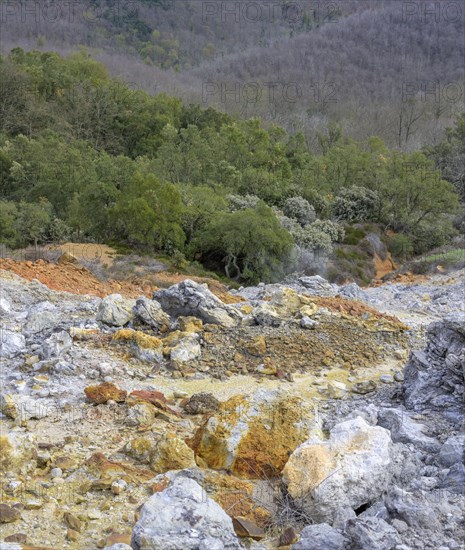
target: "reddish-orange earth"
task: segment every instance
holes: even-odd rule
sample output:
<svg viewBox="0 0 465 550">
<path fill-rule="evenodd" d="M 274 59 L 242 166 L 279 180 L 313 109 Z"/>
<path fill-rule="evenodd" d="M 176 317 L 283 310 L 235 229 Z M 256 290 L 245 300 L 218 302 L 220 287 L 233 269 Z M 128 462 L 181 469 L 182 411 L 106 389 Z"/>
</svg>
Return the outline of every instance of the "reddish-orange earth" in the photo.
<svg viewBox="0 0 465 550">
<path fill-rule="evenodd" d="M 139 278 L 135 277 L 125 280 L 100 280 L 90 271 L 77 263 L 69 263 L 59 264 L 41 260 L 33 261 L 18 261 L 10 259 L 0 259 L 0 269 L 12 272 L 30 281 L 36 279 L 49 288 L 56 291 L 63 291 L 78 294 L 85 294 L 103 297 L 110 294 L 117 293 L 129 298 L 136 298 L 143 295 L 151 297 L 156 290 L 170 286 L 188 278 L 192 279 L 200 283 L 207 283 L 211 291 L 226 303 L 233 303 L 243 300 L 230 294 L 226 286 L 213 279 L 189 276 L 170 272 L 155 273 L 149 277 Z"/>
<path fill-rule="evenodd" d="M 156 288 L 132 282 L 110 280 L 101 282 L 87 269 L 75 263 L 57 264 L 40 260 L 34 262 L 28 261 L 17 261 L 3 258 L 0 262 L 0 269 L 12 272 L 30 281 L 36 279 L 52 290 L 69 292 L 76 294 L 87 294 L 102 297 L 114 293 L 119 293 L 125 296 L 134 298 L 143 295 L 149 296 Z"/>
<path fill-rule="evenodd" d="M 393 272 L 397 267 L 394 262 L 390 253 L 389 252 L 384 260 L 376 253 L 374 255 L 375 279 L 379 280 L 389 273 Z"/>
</svg>

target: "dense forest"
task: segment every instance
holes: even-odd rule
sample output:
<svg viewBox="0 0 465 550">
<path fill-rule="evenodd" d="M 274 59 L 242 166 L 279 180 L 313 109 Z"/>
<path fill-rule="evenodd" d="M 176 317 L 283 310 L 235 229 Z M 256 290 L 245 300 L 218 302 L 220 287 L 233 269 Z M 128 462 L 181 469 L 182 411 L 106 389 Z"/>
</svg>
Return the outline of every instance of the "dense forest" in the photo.
<svg viewBox="0 0 465 550">
<path fill-rule="evenodd" d="M 2 2 L 0 47 L 5 55 L 16 45 L 28 50 L 55 51 L 65 55 L 83 47 L 106 66 L 112 75 L 128 82 L 130 87 L 156 94 L 163 92 L 189 103 L 196 103 L 244 118 L 259 117 L 271 124 L 278 124 L 291 133 L 302 132 L 311 148 L 321 152 L 318 134 L 327 131 L 331 123 L 339 124 L 345 134 L 362 141 L 377 134 L 391 147 L 409 151 L 441 142 L 445 128 L 465 109 L 464 12 L 460 2 L 447 2 L 383 0 L 238 0 L 227 2 L 220 0 L 142 0 L 127 2 L 116 0 L 95 0 L 91 2 L 52 3 Z"/>
<path fill-rule="evenodd" d="M 0 59 L 0 239 L 11 247 L 67 238 L 122 244 L 171 256 L 180 265 L 193 260 L 243 282 L 278 279 L 287 269 L 303 269 L 332 252 L 335 244 L 353 235 L 352 224 L 375 223 L 390 235 L 388 243 L 394 254 L 418 254 L 448 242 L 460 228 L 460 199 L 464 199 L 465 112 L 447 131 L 444 141 L 420 151 L 406 152 L 388 148 L 379 136 L 360 141 L 345 136 L 341 127 L 334 123 L 318 134 L 318 149 L 312 149 L 302 132 L 289 133 L 277 125 L 263 124 L 257 117 L 245 119 L 180 101 L 165 94 L 150 95 L 109 76 L 106 68 L 83 51 L 63 57 L 56 53 L 16 48 Z"/>
</svg>

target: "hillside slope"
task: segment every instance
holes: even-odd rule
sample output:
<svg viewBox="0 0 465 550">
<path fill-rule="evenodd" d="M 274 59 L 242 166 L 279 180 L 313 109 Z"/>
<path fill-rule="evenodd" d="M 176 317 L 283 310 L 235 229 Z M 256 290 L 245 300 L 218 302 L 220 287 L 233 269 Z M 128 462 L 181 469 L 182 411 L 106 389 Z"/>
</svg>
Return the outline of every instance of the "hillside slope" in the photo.
<svg viewBox="0 0 465 550">
<path fill-rule="evenodd" d="M 259 115 L 290 130 L 302 129 L 313 143 L 318 130 L 326 130 L 329 120 L 340 122 L 353 137 L 361 140 L 376 133 L 393 146 L 412 148 L 436 142 L 455 114 L 464 108 L 464 54 L 465 48 L 464 13 L 453 6 L 431 9 L 426 1 L 411 3 L 392 1 L 353 0 L 338 2 L 304 0 L 298 3 L 234 2 L 230 8 L 218 0 L 210 2 L 157 0 L 132 2 L 128 5 L 110 1 L 98 1 L 93 9 L 77 3 L 74 12 L 58 11 L 53 14 L 43 9 L 33 14 L 12 11 L 3 6 L 1 49 L 6 51 L 15 46 L 68 52 L 82 46 L 107 65 L 112 74 L 122 77 L 134 87 L 157 93 L 164 91 L 190 102 L 212 105 L 227 112 L 248 116 Z"/>
</svg>

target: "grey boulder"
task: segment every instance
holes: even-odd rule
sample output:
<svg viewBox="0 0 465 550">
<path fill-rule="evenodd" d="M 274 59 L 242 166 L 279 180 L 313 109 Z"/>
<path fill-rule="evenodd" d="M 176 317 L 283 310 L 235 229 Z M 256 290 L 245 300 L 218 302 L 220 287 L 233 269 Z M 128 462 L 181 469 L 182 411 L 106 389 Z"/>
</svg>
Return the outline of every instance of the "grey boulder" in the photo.
<svg viewBox="0 0 465 550">
<path fill-rule="evenodd" d="M 465 313 L 451 315 L 430 325 L 427 332 L 427 347 L 421 351 L 413 352 L 405 369 L 405 380 L 403 385 L 406 408 L 420 411 L 424 409 L 428 409 L 441 413 L 456 423 L 462 423 L 465 410 L 465 404 L 463 398 L 465 380 Z"/>
<path fill-rule="evenodd" d="M 349 521 L 346 529 L 346 533 L 352 540 L 351 550 L 392 550 L 402 543 L 397 531 L 383 519 L 375 517 L 369 517 L 365 518 L 357 518 Z"/>
<path fill-rule="evenodd" d="M 155 300 L 151 300 L 145 297 L 139 297 L 133 309 L 136 320 L 148 326 L 156 331 L 164 332 L 170 327 L 170 318 L 163 310 L 159 302 Z"/>
<path fill-rule="evenodd" d="M 1 336 L 0 341 L 0 358 L 10 359 L 18 355 L 25 350 L 25 339 L 24 335 L 18 332 L 14 332 L 10 330 L 4 330 Z"/>
<path fill-rule="evenodd" d="M 230 550 L 243 548 L 236 536 L 233 527 L 232 520 L 217 503 L 207 496 L 205 492 L 199 484 L 193 480 L 185 477 L 177 477 L 164 491 L 154 494 L 143 506 L 139 520 L 133 529 L 131 543 L 133 550 L 205 550 L 209 549 Z"/>
<path fill-rule="evenodd" d="M 344 550 L 347 541 L 341 533 L 326 523 L 322 523 L 315 525 L 310 525 L 304 528 L 301 534 L 299 541 L 291 546 L 291 550 Z"/>
<path fill-rule="evenodd" d="M 98 320 L 107 325 L 119 327 L 124 326 L 132 320 L 134 315 L 132 309 L 134 301 L 123 298 L 120 294 L 113 294 L 104 298 L 101 302 L 98 309 L 97 320 Z"/>
<path fill-rule="evenodd" d="M 209 290 L 206 284 L 200 284 L 188 279 L 180 283 L 154 293 L 154 299 L 158 301 L 165 312 L 172 316 L 194 316 L 206 323 L 218 324 L 227 327 L 232 327 L 238 324 L 242 318 L 241 314 L 235 308 L 224 303 Z"/>
<path fill-rule="evenodd" d="M 463 462 L 465 458 L 465 434 L 462 435 L 452 436 L 447 439 L 441 448 L 438 458 L 439 462 L 442 466 L 449 467 L 453 465 L 458 462 Z"/>
<path fill-rule="evenodd" d="M 381 408 L 378 412 L 378 424 L 381 426 L 390 430 L 392 440 L 397 443 L 411 444 L 423 450 L 435 453 L 439 450 L 440 444 L 437 440 L 424 434 L 425 426 L 412 420 L 408 412 L 402 409 L 390 408 Z"/>
<path fill-rule="evenodd" d="M 312 276 L 303 276 L 298 279 L 299 283 L 306 289 L 309 294 L 317 296 L 335 296 L 336 292 L 333 286 L 327 280 L 322 277 L 318 275 Z"/>
<path fill-rule="evenodd" d="M 48 338 L 44 342 L 42 346 L 42 355 L 43 359 L 49 359 L 53 357 L 59 357 L 67 351 L 72 347 L 72 339 L 68 332 L 64 331 L 54 333 Z"/>
</svg>

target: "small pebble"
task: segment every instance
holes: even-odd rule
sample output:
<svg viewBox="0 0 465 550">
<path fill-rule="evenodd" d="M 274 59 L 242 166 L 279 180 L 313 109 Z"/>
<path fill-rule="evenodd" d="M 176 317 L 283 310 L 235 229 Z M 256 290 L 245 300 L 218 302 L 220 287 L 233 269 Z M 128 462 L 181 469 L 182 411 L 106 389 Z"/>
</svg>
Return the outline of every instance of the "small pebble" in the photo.
<svg viewBox="0 0 465 550">
<path fill-rule="evenodd" d="M 122 479 L 119 479 L 112 482 L 111 489 L 113 494 L 118 495 L 125 491 L 127 487 L 127 482 Z"/>
<path fill-rule="evenodd" d="M 61 468 L 52 468 L 50 472 L 50 475 L 52 479 L 55 478 L 61 478 L 63 474 Z"/>
</svg>

